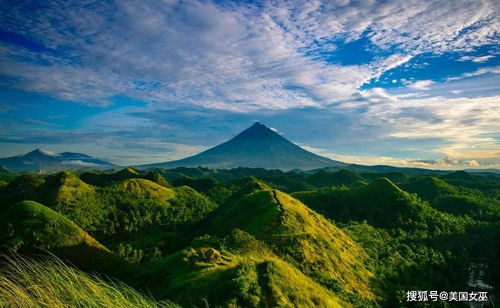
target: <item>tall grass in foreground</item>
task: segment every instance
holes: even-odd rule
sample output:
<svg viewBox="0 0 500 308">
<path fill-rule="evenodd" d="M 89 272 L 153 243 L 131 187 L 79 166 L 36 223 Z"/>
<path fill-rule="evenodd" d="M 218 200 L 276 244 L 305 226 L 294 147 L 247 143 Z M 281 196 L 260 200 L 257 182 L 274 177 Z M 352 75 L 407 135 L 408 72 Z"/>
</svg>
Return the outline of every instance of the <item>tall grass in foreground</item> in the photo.
<svg viewBox="0 0 500 308">
<path fill-rule="evenodd" d="M 17 255 L 5 257 L 0 266 L 0 307 L 26 308 L 39 307 L 115 307 L 119 308 L 130 307 L 140 307 L 169 308 L 178 306 L 165 302 L 157 302 L 139 293 L 130 287 L 122 283 L 109 283 L 95 276 L 89 275 L 66 265 L 54 256 L 40 260 L 32 260 Z"/>
</svg>

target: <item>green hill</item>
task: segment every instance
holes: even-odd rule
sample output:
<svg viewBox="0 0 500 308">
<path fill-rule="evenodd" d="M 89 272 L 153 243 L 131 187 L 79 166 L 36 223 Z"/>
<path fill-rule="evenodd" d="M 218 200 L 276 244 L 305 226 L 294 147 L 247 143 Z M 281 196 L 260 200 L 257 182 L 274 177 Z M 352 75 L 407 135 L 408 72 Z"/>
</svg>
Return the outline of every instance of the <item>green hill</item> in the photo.
<svg viewBox="0 0 500 308">
<path fill-rule="evenodd" d="M 339 221 L 346 222 L 352 220 L 356 220 L 360 221 L 365 220 L 372 225 L 380 227 L 387 227 L 394 226 L 400 219 L 413 218 L 417 217 L 426 209 L 431 208 L 414 196 L 402 190 L 393 183 L 388 178 L 380 178 L 367 185 L 360 185 L 347 189 L 329 189 L 294 193 L 292 196 L 300 200 L 313 209 L 327 216 Z"/>
<path fill-rule="evenodd" d="M 187 248 L 150 265 L 146 283 L 152 286 L 153 293 L 158 297 L 171 299 L 187 307 L 192 306 L 202 306 L 206 304 L 216 307 L 344 307 L 349 305 L 332 292 L 323 287 L 294 267 L 283 261 L 267 249 L 264 244 L 245 232 L 238 231 L 231 233 L 226 242 L 231 248 L 240 247 L 230 252 L 202 244 Z M 243 236 L 246 243 L 241 242 Z"/>
<path fill-rule="evenodd" d="M 155 183 L 168 188 L 172 188 L 172 185 L 158 172 L 150 171 L 144 175 L 143 178 L 151 181 Z"/>
<path fill-rule="evenodd" d="M 102 199 L 114 206 L 120 211 L 131 212 L 137 211 L 145 215 L 155 213 L 161 216 L 156 219 L 159 224 L 166 226 L 173 226 L 191 224 L 197 222 L 218 206 L 217 205 L 193 189 L 187 186 L 182 186 L 174 188 L 167 188 L 145 179 L 129 179 L 106 187 L 102 191 Z"/>
<path fill-rule="evenodd" d="M 364 179 L 358 174 L 349 170 L 343 169 L 337 172 L 329 172 L 325 170 L 321 169 L 315 173 L 310 176 L 307 180 L 308 183 L 313 185 L 319 188 L 323 187 L 327 187 L 343 185 L 350 185 L 358 181 Z"/>
<path fill-rule="evenodd" d="M 173 185 L 176 186 L 182 186 L 186 185 L 205 195 L 215 202 L 222 205 L 225 201 L 229 198 L 233 191 L 229 188 L 222 184 L 219 180 L 212 178 L 199 178 L 183 177 L 178 179 L 174 180 Z"/>
<path fill-rule="evenodd" d="M 311 210 L 299 201 L 280 191 L 270 189 L 264 185 L 257 182 L 251 182 L 249 186 L 242 190 L 249 193 L 244 195 L 237 201 L 227 203 L 216 210 L 204 223 L 200 234 L 204 232 L 221 236 L 229 234 L 233 229 L 238 228 L 253 235 L 264 242 L 279 256 L 290 262 L 305 273 L 324 285 L 328 286 L 334 290 L 360 294 L 364 299 L 375 299 L 369 283 L 372 273 L 366 269 L 364 262 L 368 258 L 365 252 L 343 232 L 322 216 Z M 240 191 L 237 195 L 243 195 Z"/>
<path fill-rule="evenodd" d="M 188 224 L 198 221 L 218 205 L 194 190 L 186 186 L 174 188 L 169 188 L 143 178 L 134 178 L 112 182 L 104 186 L 95 186 L 87 184 L 76 175 L 68 171 L 64 171 L 43 178 L 36 175 L 28 174 L 21 176 L 4 188 L 6 192 L 13 191 L 12 195 L 7 195 L 7 204 L 12 204 L 21 200 L 28 199 L 38 201 L 46 205 L 67 217 L 89 232 L 108 233 L 116 233 L 122 231 L 130 232 L 143 226 L 158 223 L 165 226 Z M 122 174 L 132 174 L 133 169 L 123 169 Z"/>
<path fill-rule="evenodd" d="M 417 179 L 408 183 L 402 184 L 401 186 L 404 190 L 412 193 L 416 193 L 422 198 L 427 201 L 431 201 L 440 196 L 446 194 L 456 194 L 457 190 L 454 186 L 448 183 L 443 180 L 436 177 L 431 176 Z"/>
<path fill-rule="evenodd" d="M 12 172 L 8 169 L 3 166 L 0 166 L 0 181 L 5 183 L 5 185 L 3 185 L 4 186 L 10 182 L 12 182 L 19 174 Z M 3 186 L 1 184 L 0 187 Z"/>
<path fill-rule="evenodd" d="M 74 173 L 67 171 L 63 171 L 58 173 L 44 177 L 34 174 L 24 174 L 15 179 L 14 181 L 4 188 L 3 198 L 5 205 L 11 205 L 24 200 L 33 200 L 42 203 L 46 205 L 67 217 L 88 231 L 92 231 L 104 218 L 100 203 L 94 187 L 83 182 Z"/>
<path fill-rule="evenodd" d="M 40 201 L 60 213 L 69 218 L 83 228 L 89 231 L 93 231 L 105 218 L 105 210 L 103 209 L 95 188 L 79 179 L 74 173 L 67 171 L 63 171 L 47 177 L 43 185 L 38 188 L 37 197 L 35 200 Z"/>
<path fill-rule="evenodd" d="M 81 179 L 88 184 L 102 186 L 114 182 L 121 181 L 134 178 L 140 178 L 141 176 L 138 171 L 133 168 L 125 168 L 117 172 L 112 173 L 99 171 L 91 171 L 83 173 L 80 176 Z"/>
<path fill-rule="evenodd" d="M 151 199 L 159 205 L 163 205 L 164 206 L 168 204 L 168 201 L 175 197 L 175 192 L 173 189 L 162 186 L 149 180 L 135 178 L 122 181 L 113 186 L 114 192 L 117 194 L 124 192 L 127 192 L 135 196 L 138 200 L 143 199 Z"/>
<path fill-rule="evenodd" d="M 26 199 L 33 200 L 37 199 L 37 190 L 45 181 L 44 177 L 40 175 L 32 173 L 24 173 L 17 177 L 7 185 L 1 188 L 0 189 L 0 211 L 3 207 L 4 210 L 8 205 L 19 202 Z"/>
<path fill-rule="evenodd" d="M 108 275 L 125 279 L 136 269 L 116 256 L 73 222 L 55 211 L 39 203 L 32 201 L 23 201 L 10 207 L 0 215 L 0 243 L 5 247 L 27 253 L 49 251 L 64 259 L 68 259 L 72 263 L 83 269 L 104 273 Z"/>
<path fill-rule="evenodd" d="M 489 193 L 477 189 L 464 187 L 456 187 L 448 183 L 441 179 L 434 177 L 420 178 L 402 185 L 405 190 L 416 193 L 425 200 L 429 201 L 432 206 L 441 211 L 451 213 L 457 215 L 467 215 L 481 220 L 494 221 L 500 217 L 500 201 L 498 198 L 498 193 L 493 192 Z M 470 180 L 471 176 L 462 172 L 456 172 L 449 175 L 451 177 L 450 181 L 463 178 Z M 480 183 L 480 180 L 472 182 L 476 184 Z"/>
<path fill-rule="evenodd" d="M 106 251 L 106 249 L 73 222 L 57 212 L 39 203 L 32 201 L 24 201 L 9 207 L 0 217 L 0 226 L 3 234 L 2 239 L 9 247 L 16 247 L 25 245 L 38 247 L 44 249 L 49 249 L 81 245 L 92 247 Z"/>
<path fill-rule="evenodd" d="M 442 178 L 446 179 L 455 180 L 461 179 L 462 180 L 470 180 L 475 178 L 474 176 L 466 172 L 466 171 L 461 170 L 459 171 L 455 171 L 442 176 Z"/>
</svg>

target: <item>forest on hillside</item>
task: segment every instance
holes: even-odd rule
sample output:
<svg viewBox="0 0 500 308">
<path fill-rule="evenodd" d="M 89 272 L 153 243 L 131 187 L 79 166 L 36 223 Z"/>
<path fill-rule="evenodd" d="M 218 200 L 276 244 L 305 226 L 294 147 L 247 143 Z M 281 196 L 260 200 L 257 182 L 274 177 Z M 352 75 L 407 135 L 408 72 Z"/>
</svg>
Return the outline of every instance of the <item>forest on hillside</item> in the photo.
<svg viewBox="0 0 500 308">
<path fill-rule="evenodd" d="M 475 175 L 462 171 L 444 173 L 366 172 L 316 170 L 309 172 L 240 168 L 223 170 L 200 168 L 153 169 L 141 171 L 130 168 L 117 171 L 66 171 L 50 174 L 0 172 L 0 244 L 3 255 L 0 265 L 0 307 L 65 306 L 98 307 L 162 307 L 354 307 L 469 306 L 469 302 L 453 298 L 459 292 L 487 294 L 487 299 L 478 297 L 484 307 L 498 306 L 500 280 L 500 176 L 493 174 Z M 447 299 L 422 300 L 420 291 L 447 292 Z M 418 297 L 420 302 L 408 301 Z"/>
</svg>

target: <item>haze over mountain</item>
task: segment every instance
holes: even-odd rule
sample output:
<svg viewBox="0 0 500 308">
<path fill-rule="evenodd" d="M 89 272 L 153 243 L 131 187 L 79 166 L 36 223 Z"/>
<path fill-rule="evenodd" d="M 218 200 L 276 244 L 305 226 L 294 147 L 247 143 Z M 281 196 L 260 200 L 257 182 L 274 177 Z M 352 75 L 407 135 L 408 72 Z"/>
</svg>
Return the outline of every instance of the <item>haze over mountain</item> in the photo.
<svg viewBox="0 0 500 308">
<path fill-rule="evenodd" d="M 202 166 L 212 168 L 226 168 L 249 167 L 286 170 L 299 169 L 306 170 L 316 168 L 339 166 L 346 166 L 347 164 L 314 154 L 294 144 L 263 124 L 257 122 L 228 141 L 193 156 L 174 161 L 137 166 L 140 168 L 161 167 L 191 167 Z"/>
<path fill-rule="evenodd" d="M 118 166 L 110 162 L 94 158 L 86 154 L 69 152 L 55 153 L 41 149 L 37 149 L 24 155 L 21 155 L 4 158 L 0 158 L 0 165 L 5 167 L 12 171 L 20 172 L 29 171 L 33 171 L 37 172 L 42 171 L 49 171 L 86 168 L 103 169 L 116 167 Z"/>
</svg>

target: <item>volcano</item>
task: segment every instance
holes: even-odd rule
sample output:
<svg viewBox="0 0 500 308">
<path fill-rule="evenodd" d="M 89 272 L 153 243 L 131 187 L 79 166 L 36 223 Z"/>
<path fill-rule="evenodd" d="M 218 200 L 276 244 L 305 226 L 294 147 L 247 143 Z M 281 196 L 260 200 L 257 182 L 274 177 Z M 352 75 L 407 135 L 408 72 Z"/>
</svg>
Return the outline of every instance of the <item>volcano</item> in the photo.
<svg viewBox="0 0 500 308">
<path fill-rule="evenodd" d="M 307 170 L 317 168 L 346 166 L 347 164 L 314 154 L 296 145 L 263 124 L 257 122 L 228 141 L 193 156 L 174 161 L 138 166 L 140 168 L 154 168 L 196 167 L 201 166 L 210 168 L 227 169 L 241 167 L 261 168 L 270 169 L 280 169 L 284 171 L 295 169 Z"/>
<path fill-rule="evenodd" d="M 69 169 L 104 169 L 118 167 L 112 163 L 103 160 L 97 159 L 85 154 L 69 152 L 55 153 L 41 149 L 36 149 L 24 155 L 21 155 L 4 158 L 0 158 L 0 165 L 4 166 L 10 170 L 18 172 L 24 172 L 28 171 L 37 172 L 48 172 Z"/>
</svg>

